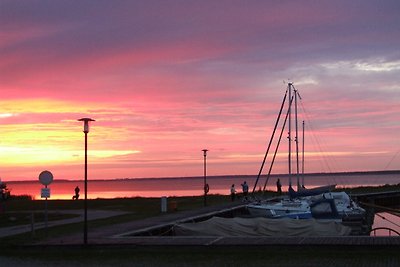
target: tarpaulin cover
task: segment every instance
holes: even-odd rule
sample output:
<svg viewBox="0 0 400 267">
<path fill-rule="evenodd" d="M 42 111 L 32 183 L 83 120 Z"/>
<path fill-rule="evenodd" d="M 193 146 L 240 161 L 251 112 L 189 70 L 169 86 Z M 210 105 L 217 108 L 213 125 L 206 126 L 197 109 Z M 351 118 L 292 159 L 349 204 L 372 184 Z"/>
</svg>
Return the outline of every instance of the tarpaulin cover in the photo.
<svg viewBox="0 0 400 267">
<path fill-rule="evenodd" d="M 237 217 L 233 218 L 228 218 L 214 217 L 205 221 L 194 223 L 186 223 L 174 225 L 174 229 L 175 235 L 184 236 L 345 236 L 350 234 L 352 228 L 342 225 L 341 223 L 332 221 L 324 221 L 312 219 L 301 220 L 285 218 L 279 219 L 271 219 L 259 217 L 255 218 L 241 218 Z"/>
</svg>

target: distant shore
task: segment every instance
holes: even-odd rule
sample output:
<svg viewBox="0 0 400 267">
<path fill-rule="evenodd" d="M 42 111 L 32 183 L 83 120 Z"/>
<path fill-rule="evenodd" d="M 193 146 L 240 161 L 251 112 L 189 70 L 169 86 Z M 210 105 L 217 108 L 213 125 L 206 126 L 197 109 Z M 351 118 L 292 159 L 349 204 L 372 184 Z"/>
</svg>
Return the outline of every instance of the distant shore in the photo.
<svg viewBox="0 0 400 267">
<path fill-rule="evenodd" d="M 379 171 L 361 171 L 339 172 L 323 172 L 305 173 L 304 175 L 309 177 L 312 176 L 341 176 L 364 175 L 389 175 L 391 174 L 396 175 L 400 175 L 400 170 L 381 170 Z M 149 177 L 145 178 L 145 177 L 134 178 L 134 177 L 119 178 L 89 179 L 92 181 L 110 181 L 133 180 L 155 180 L 178 179 L 188 179 L 186 178 L 195 179 L 204 179 L 204 176 L 184 176 L 180 177 Z M 211 175 L 206 177 L 210 179 L 227 178 L 225 177 L 240 178 L 238 177 L 251 179 L 252 178 L 256 178 L 257 176 L 256 174 L 232 175 L 227 174 L 225 175 Z M 37 181 L 36 179 L 34 180 L 14 180 L 9 182 L 15 183 L 24 182 Z M 272 177 L 287 177 L 289 174 L 271 174 Z M 66 181 L 64 182 L 76 181 L 76 179 L 56 179 L 60 182 Z M 259 177 L 268 177 L 264 174 Z M 3 181 L 6 183 L 8 181 Z M 293 176 L 296 174 L 292 174 Z"/>
</svg>

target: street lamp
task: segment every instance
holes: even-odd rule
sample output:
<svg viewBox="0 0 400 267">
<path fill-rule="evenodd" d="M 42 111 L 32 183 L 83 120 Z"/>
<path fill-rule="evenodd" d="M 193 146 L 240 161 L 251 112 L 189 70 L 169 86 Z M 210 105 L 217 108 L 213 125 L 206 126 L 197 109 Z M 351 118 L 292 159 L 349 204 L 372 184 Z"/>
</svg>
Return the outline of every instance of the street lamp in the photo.
<svg viewBox="0 0 400 267">
<path fill-rule="evenodd" d="M 207 184 L 206 173 L 206 162 L 207 152 L 208 150 L 206 149 L 201 150 L 203 151 L 204 161 L 204 206 L 208 205 L 207 204 L 207 194 L 209 191 L 209 185 Z"/>
<path fill-rule="evenodd" d="M 87 245 L 87 136 L 89 132 L 89 122 L 94 121 L 96 121 L 90 118 L 82 118 L 77 121 L 83 121 L 84 123 L 84 128 L 83 132 L 85 133 L 85 171 L 84 190 L 85 197 L 84 200 L 84 244 Z"/>
</svg>

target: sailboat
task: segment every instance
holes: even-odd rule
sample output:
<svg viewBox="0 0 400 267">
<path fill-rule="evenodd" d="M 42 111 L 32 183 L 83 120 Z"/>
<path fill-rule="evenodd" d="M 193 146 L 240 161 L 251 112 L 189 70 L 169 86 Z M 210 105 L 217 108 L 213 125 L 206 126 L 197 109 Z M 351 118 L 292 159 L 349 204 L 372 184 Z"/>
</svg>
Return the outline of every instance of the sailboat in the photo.
<svg viewBox="0 0 400 267">
<path fill-rule="evenodd" d="M 363 220 L 366 211 L 362 208 L 349 197 L 346 192 L 332 192 L 336 185 L 329 185 L 310 189 L 306 189 L 304 185 L 304 120 L 303 123 L 303 131 L 302 184 L 300 186 L 298 131 L 298 121 L 297 102 L 300 95 L 291 82 L 289 82 L 287 88 L 276 123 L 253 190 L 254 193 L 275 136 L 282 114 L 286 101 L 287 103 L 287 110 L 272 160 L 264 187 L 264 190 L 269 179 L 273 165 L 285 127 L 288 126 L 288 138 L 289 142 L 288 149 L 289 186 L 288 195 L 281 197 L 265 200 L 257 200 L 246 205 L 247 209 L 252 216 L 259 217 L 276 218 L 313 219 L 320 219 L 341 221 L 352 220 Z M 294 140 L 296 148 L 296 166 L 297 192 L 292 188 L 292 144 L 293 140 L 292 135 L 292 107 L 294 103 L 295 129 L 295 135 Z"/>
</svg>

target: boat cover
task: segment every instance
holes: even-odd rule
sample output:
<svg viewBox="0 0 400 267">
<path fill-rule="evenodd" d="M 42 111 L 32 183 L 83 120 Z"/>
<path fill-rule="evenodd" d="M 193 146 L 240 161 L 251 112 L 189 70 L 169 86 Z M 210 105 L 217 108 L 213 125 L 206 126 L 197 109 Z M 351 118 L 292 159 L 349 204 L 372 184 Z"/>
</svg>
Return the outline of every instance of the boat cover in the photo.
<svg viewBox="0 0 400 267">
<path fill-rule="evenodd" d="M 342 225 L 341 223 L 332 221 L 322 221 L 313 219 L 301 220 L 287 218 L 277 219 L 271 219 L 259 217 L 255 218 L 241 218 L 237 217 L 233 218 L 212 217 L 208 220 L 195 223 L 187 223 L 177 224 L 173 227 L 175 235 L 184 236 L 345 236 L 350 234 L 352 228 Z"/>
</svg>

